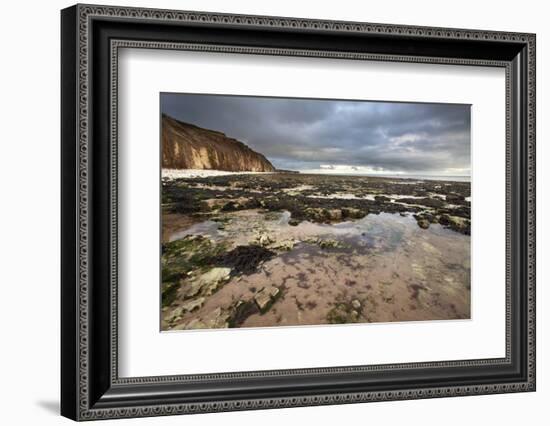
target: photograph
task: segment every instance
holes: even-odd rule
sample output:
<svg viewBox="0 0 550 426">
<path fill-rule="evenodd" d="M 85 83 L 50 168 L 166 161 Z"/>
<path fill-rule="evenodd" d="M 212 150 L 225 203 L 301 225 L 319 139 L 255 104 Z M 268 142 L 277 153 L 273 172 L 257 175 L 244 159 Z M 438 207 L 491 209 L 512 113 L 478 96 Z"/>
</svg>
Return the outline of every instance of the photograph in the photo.
<svg viewBox="0 0 550 426">
<path fill-rule="evenodd" d="M 161 331 L 182 330 L 469 319 L 470 315 L 471 144 L 470 105 L 216 95 L 206 94 L 160 93 L 161 196 Z"/>
<path fill-rule="evenodd" d="M 42 379 L 29 384 L 15 374 L 7 388 L 32 388 L 37 410 L 28 410 L 28 396 L 13 404 L 13 416 L 33 425 L 33 411 L 55 411 L 73 421 L 158 417 L 206 414 L 218 424 L 220 415 L 267 425 L 281 420 L 272 409 L 294 408 L 309 419 L 304 407 L 324 406 L 329 425 L 368 405 L 368 415 L 387 423 L 389 409 L 394 422 L 437 424 L 451 412 L 459 425 L 471 423 L 482 405 L 500 425 L 516 423 L 543 406 L 536 339 L 549 321 L 537 321 L 537 242 L 545 243 L 535 220 L 546 178 L 537 175 L 539 111 L 537 79 L 546 69 L 539 47 L 550 43 L 550 31 L 539 10 L 527 4 L 509 10 L 496 4 L 472 15 L 470 7 L 456 8 L 451 15 L 437 8 L 378 3 L 363 7 L 279 6 L 213 4 L 177 10 L 164 3 L 126 5 L 64 4 L 51 11 L 41 3 L 31 32 L 11 31 L 29 40 L 37 34 L 50 43 L 33 44 L 36 55 L 15 55 L 22 66 L 5 68 L 17 76 L 7 88 L 11 106 L 21 120 L 7 141 L 19 141 L 31 121 L 41 134 L 61 137 L 58 150 L 42 137 L 5 146 L 21 148 L 21 154 L 4 156 L 10 165 L 15 214 L 25 219 L 6 228 L 14 237 L 11 250 L 21 262 L 6 262 L 16 273 L 5 282 L 18 284 L 29 263 L 28 240 L 21 231 L 35 233 L 36 221 L 53 220 L 39 229 L 36 271 L 55 271 L 61 292 L 39 284 L 36 315 L 20 315 L 21 305 L 13 302 L 13 318 L 22 319 L 12 330 L 18 344 L 28 340 L 24 354 L 59 343 L 29 376 Z M 21 340 L 21 330 L 31 329 L 59 309 L 51 324 L 58 337 L 43 333 Z M 37 65 L 47 78 L 31 79 L 19 70 Z M 33 108 L 28 99 L 60 104 L 60 108 Z M 21 87 L 30 86 L 30 96 L 22 96 Z"/>
</svg>

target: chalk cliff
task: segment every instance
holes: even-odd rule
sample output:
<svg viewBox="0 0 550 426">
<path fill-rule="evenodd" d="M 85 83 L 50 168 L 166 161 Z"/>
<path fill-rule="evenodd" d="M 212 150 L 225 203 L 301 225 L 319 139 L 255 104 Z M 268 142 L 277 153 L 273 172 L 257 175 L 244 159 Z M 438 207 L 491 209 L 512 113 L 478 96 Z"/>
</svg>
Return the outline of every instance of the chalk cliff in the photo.
<svg viewBox="0 0 550 426">
<path fill-rule="evenodd" d="M 243 143 L 220 132 L 203 128 L 187 123 L 179 121 L 163 113 L 162 120 L 162 167 L 170 169 L 206 169 L 230 171 L 241 171 L 270 172 L 275 171 L 274 166 L 261 154 L 256 152 Z"/>
</svg>

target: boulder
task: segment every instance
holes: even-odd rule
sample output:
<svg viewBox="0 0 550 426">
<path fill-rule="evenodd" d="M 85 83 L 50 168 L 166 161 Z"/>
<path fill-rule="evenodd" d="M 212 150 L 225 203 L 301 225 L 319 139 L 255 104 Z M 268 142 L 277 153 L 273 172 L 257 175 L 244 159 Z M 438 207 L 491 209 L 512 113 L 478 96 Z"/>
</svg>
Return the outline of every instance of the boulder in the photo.
<svg viewBox="0 0 550 426">
<path fill-rule="evenodd" d="M 439 217 L 439 223 L 455 231 L 466 235 L 470 235 L 470 220 L 457 216 L 444 214 Z"/>
<path fill-rule="evenodd" d="M 271 306 L 272 304 L 280 294 L 280 289 L 274 286 L 264 287 L 254 295 L 254 300 L 259 309 L 261 313 L 265 313 Z"/>
<path fill-rule="evenodd" d="M 421 218 L 422 219 L 417 219 L 417 223 L 420 228 L 424 229 L 428 229 L 430 225 L 430 223 L 427 219 Z"/>
<path fill-rule="evenodd" d="M 423 229 L 428 229 L 430 225 L 430 223 L 435 223 L 433 222 L 434 220 L 434 216 L 429 213 L 422 213 L 424 214 L 413 215 L 416 220 L 419 227 Z M 438 220 L 436 219 L 435 219 L 436 222 Z"/>
<path fill-rule="evenodd" d="M 364 217 L 367 213 L 364 211 L 360 209 L 354 208 L 342 208 L 341 210 L 343 219 L 344 218 L 359 219 Z"/>
<path fill-rule="evenodd" d="M 306 208 L 304 212 L 307 217 L 312 220 L 318 222 L 322 222 L 328 219 L 326 212 L 327 212 L 326 209 L 320 208 Z"/>
<path fill-rule="evenodd" d="M 259 233 L 261 234 L 257 235 L 256 240 L 260 246 L 265 247 L 274 242 L 274 241 L 269 235 L 264 233 Z"/>
<path fill-rule="evenodd" d="M 338 221 L 342 219 L 342 211 L 339 209 L 328 209 L 327 211 L 326 209 L 327 215 L 329 220 L 334 221 Z"/>
<path fill-rule="evenodd" d="M 231 268 L 225 267 L 215 267 L 210 270 L 199 277 L 196 283 L 201 289 L 204 295 L 208 296 L 214 293 L 218 289 L 227 281 L 229 280 L 231 272 Z"/>
</svg>

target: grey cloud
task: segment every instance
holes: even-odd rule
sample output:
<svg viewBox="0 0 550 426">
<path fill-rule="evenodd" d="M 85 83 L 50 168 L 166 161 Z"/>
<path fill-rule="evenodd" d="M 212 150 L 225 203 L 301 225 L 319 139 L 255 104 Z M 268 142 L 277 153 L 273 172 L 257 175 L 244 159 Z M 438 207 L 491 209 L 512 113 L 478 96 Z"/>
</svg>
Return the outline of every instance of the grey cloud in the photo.
<svg viewBox="0 0 550 426">
<path fill-rule="evenodd" d="M 312 169 L 324 164 L 362 166 L 384 171 L 415 173 L 446 173 L 450 170 L 461 169 L 470 172 L 470 105 L 323 100 L 182 94 L 161 94 L 161 111 L 181 121 L 223 132 L 246 143 L 253 149 L 267 156 L 277 167 L 293 169 Z"/>
</svg>

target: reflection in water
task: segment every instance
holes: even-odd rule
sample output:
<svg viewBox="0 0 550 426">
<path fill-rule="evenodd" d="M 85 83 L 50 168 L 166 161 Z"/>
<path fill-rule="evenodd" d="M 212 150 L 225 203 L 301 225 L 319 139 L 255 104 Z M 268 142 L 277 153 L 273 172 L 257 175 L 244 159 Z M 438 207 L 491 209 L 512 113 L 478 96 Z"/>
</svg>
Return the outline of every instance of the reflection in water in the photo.
<svg viewBox="0 0 550 426">
<path fill-rule="evenodd" d="M 335 223 L 314 223 L 306 221 L 290 226 L 290 212 L 270 213 L 255 210 L 244 210 L 229 213 L 193 225 L 171 235 L 170 242 L 194 234 L 207 237 L 216 244 L 224 244 L 230 249 L 240 246 L 260 246 L 274 253 L 273 257 L 260 264 L 256 273 L 231 275 L 225 284 L 203 300 L 198 308 L 182 315 L 181 319 L 170 322 L 167 313 L 164 320 L 168 327 L 194 328 L 198 323 L 216 327 L 222 313 L 231 311 L 237 302 L 252 300 L 262 288 L 276 286 L 282 294 L 268 311 L 249 314 L 238 326 L 244 327 L 361 322 L 379 322 L 470 318 L 470 237 L 432 223 L 428 229 L 421 229 L 412 216 L 386 213 L 368 215 L 358 220 Z"/>
<path fill-rule="evenodd" d="M 277 222 L 278 225 L 288 225 L 291 215 L 291 213 L 287 211 L 284 211 Z"/>
<path fill-rule="evenodd" d="M 173 241 L 181 239 L 189 235 L 200 235 L 205 236 L 215 241 L 221 240 L 222 235 L 219 229 L 219 224 L 214 221 L 208 220 L 206 221 L 191 225 L 189 228 L 175 232 L 169 237 L 169 241 Z"/>
</svg>

